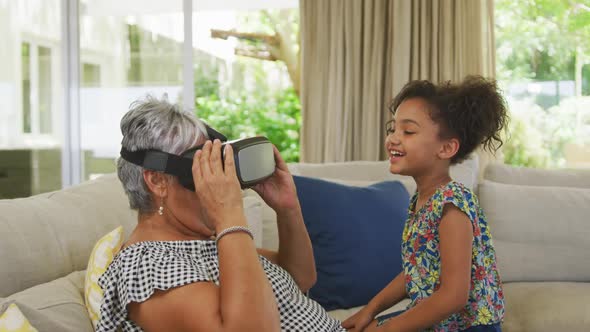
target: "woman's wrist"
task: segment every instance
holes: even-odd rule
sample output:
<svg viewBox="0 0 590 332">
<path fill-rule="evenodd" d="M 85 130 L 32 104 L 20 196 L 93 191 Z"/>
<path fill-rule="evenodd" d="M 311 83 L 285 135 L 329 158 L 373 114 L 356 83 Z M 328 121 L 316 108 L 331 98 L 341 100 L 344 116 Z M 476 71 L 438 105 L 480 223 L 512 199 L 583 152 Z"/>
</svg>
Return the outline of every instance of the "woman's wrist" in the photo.
<svg viewBox="0 0 590 332">
<path fill-rule="evenodd" d="M 290 220 L 296 218 L 302 218 L 302 213 L 301 208 L 299 202 L 296 202 L 298 203 L 291 207 L 279 208 L 275 209 L 275 211 L 277 215 L 277 220 Z"/>
<path fill-rule="evenodd" d="M 233 233 L 244 233 L 250 236 L 251 239 L 254 240 L 254 237 L 252 232 L 248 227 L 242 226 L 231 226 L 229 227 L 224 229 L 219 232 L 216 236 L 215 241 L 217 245 L 219 242 L 224 236 L 229 235 Z"/>
</svg>

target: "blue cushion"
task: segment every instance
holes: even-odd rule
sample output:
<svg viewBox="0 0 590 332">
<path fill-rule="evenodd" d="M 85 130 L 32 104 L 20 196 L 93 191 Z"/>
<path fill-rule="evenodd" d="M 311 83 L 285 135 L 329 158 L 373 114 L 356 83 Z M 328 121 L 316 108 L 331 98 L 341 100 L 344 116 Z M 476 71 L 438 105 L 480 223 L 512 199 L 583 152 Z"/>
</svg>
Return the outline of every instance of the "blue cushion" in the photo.
<svg viewBox="0 0 590 332">
<path fill-rule="evenodd" d="M 398 181 L 386 181 L 366 187 L 353 187 L 308 177 L 294 176 L 298 196 L 301 204 L 304 220 L 312 243 L 317 272 L 317 283 L 310 289 L 309 296 L 318 302 L 327 310 L 349 308 L 364 305 L 391 281 L 402 270 L 401 255 L 401 238 L 409 203 L 409 195 L 404 186 Z"/>
</svg>

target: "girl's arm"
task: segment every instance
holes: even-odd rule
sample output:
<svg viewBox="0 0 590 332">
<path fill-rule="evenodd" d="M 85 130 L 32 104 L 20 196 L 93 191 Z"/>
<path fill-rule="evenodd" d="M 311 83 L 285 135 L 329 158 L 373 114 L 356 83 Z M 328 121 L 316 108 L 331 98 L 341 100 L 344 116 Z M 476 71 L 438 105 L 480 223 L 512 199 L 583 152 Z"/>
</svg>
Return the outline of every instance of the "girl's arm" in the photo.
<svg viewBox="0 0 590 332">
<path fill-rule="evenodd" d="M 349 318 L 342 322 L 342 326 L 350 331 L 363 331 L 373 320 L 377 314 L 394 305 L 406 297 L 407 294 L 405 288 L 405 273 L 402 271 L 362 309 Z"/>
<path fill-rule="evenodd" d="M 429 297 L 404 313 L 389 320 L 380 327 L 376 327 L 375 321 L 364 331 L 419 331 L 430 327 L 438 323 L 464 308 L 468 300 L 471 281 L 471 267 L 473 232 L 472 224 L 466 214 L 451 204 L 446 204 L 443 212 L 443 216 L 439 228 L 440 240 L 441 274 L 440 278 L 441 284 L 440 288 Z"/>
<path fill-rule="evenodd" d="M 403 271 L 402 271 L 382 290 L 366 305 L 367 310 L 371 313 L 373 317 L 396 304 L 405 298 L 407 295 L 405 287 L 405 275 Z"/>
</svg>

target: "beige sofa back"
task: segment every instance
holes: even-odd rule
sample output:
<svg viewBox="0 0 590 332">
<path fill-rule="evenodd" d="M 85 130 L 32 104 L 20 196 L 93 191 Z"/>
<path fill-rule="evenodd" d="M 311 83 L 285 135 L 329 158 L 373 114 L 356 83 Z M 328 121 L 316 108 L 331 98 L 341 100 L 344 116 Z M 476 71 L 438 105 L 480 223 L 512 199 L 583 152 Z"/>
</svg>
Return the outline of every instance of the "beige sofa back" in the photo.
<svg viewBox="0 0 590 332">
<path fill-rule="evenodd" d="M 119 225 L 123 225 L 126 231 L 131 230 L 136 222 L 136 213 L 129 209 L 127 199 L 115 174 L 110 174 L 93 181 L 63 190 L 22 199 L 0 200 L 0 282 L 0 297 L 4 297 L 35 285 L 41 284 L 86 268 L 88 258 L 96 241 L 102 236 Z"/>
<path fill-rule="evenodd" d="M 78 186 L 29 198 L 0 201 L 0 298 L 36 285 L 41 284 L 86 268 L 87 259 L 96 240 L 119 225 L 123 225 L 127 235 L 136 225 L 136 213 L 128 208 L 128 201 L 115 174 L 110 174 Z M 534 175 L 538 170 L 517 169 L 501 165 L 492 165 L 487 168 L 488 182 L 480 185 L 477 192 L 490 221 L 499 257 L 500 270 L 507 281 L 520 280 L 576 280 L 588 281 L 590 263 L 582 253 L 590 251 L 586 239 L 590 237 L 589 223 L 590 203 L 583 188 L 581 193 L 558 202 L 558 197 L 567 197 L 573 191 L 566 189 L 533 189 L 517 184 L 501 184 L 497 182 L 519 183 L 523 178 L 534 179 L 538 185 L 561 183 L 572 174 L 566 172 L 546 171 L 541 178 Z M 384 180 L 400 179 L 411 192 L 414 185 L 411 179 L 389 174 L 387 162 L 347 162 L 328 164 L 289 164 L 292 174 L 336 180 L 353 185 L 361 185 Z M 262 246 L 275 249 L 278 242 L 274 212 L 264 204 L 258 213 L 262 216 Z M 477 187 L 477 159 L 472 159 L 451 169 L 454 178 L 473 188 Z M 588 183 L 590 177 L 582 172 L 567 185 Z M 535 231 L 528 236 L 519 229 L 531 226 Z M 541 259 L 551 257 L 550 261 Z M 499 179 L 498 174 L 505 174 Z"/>
<path fill-rule="evenodd" d="M 504 165 L 492 164 L 487 167 L 484 180 L 479 186 L 479 199 L 489 222 L 497 255 L 499 270 L 504 281 L 590 281 L 590 221 L 590 170 L 544 170 L 512 167 Z"/>
<path fill-rule="evenodd" d="M 522 167 L 515 167 L 498 163 L 492 163 L 487 166 L 484 173 L 484 179 L 499 183 L 518 185 L 537 186 L 550 186 L 565 187 L 590 188 L 590 170 L 586 169 L 538 169 Z"/>
</svg>

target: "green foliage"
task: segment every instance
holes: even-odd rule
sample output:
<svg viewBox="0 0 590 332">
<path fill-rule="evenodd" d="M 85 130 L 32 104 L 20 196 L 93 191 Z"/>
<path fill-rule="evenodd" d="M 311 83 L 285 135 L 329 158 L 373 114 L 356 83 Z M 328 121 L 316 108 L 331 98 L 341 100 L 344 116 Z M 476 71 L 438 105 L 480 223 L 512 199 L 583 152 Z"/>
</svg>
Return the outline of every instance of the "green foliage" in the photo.
<svg viewBox="0 0 590 332">
<path fill-rule="evenodd" d="M 519 101 L 509 100 L 511 112 L 511 121 L 508 128 L 509 134 L 506 138 L 503 148 L 504 161 L 509 164 L 518 166 L 537 167 L 545 168 L 550 167 L 562 167 L 566 164 L 565 147 L 571 144 L 582 146 L 590 144 L 590 97 L 566 98 L 558 105 L 545 110 L 529 101 Z"/>
<path fill-rule="evenodd" d="M 582 67 L 582 96 L 586 96 L 590 95 L 590 64 L 587 64 Z"/>
<path fill-rule="evenodd" d="M 590 0 L 578 1 L 574 6 L 570 0 L 497 0 L 495 4 L 496 10 L 496 39 L 498 62 L 497 75 L 500 80 L 520 80 L 524 79 L 547 80 L 556 80 L 573 79 L 575 58 L 577 54 L 587 54 L 590 50 L 590 46 L 587 42 L 590 38 Z"/>
<path fill-rule="evenodd" d="M 299 133 L 301 122 L 300 101 L 294 89 L 284 62 L 280 61 L 273 62 L 239 56 L 231 65 L 231 69 L 220 70 L 217 66 L 229 65 L 213 64 L 209 62 L 197 63 L 195 67 L 195 107 L 197 116 L 231 139 L 255 136 L 265 136 L 277 147 L 286 162 L 299 162 Z M 236 30 L 243 32 L 251 32 L 271 34 L 287 31 L 297 34 L 298 30 L 298 10 L 252 11 L 240 13 Z M 261 46 L 260 41 L 240 39 L 240 43 L 249 46 Z M 219 73 L 226 74 L 232 72 L 229 76 L 225 77 Z M 290 28 L 285 30 L 286 25 Z"/>
<path fill-rule="evenodd" d="M 213 94 L 196 98 L 196 108 L 197 116 L 225 135 L 230 139 L 234 139 L 258 135 L 266 137 L 276 145 L 286 162 L 299 162 L 299 129 L 301 124 L 300 107 L 299 99 L 292 88 L 278 92 L 273 98 L 262 98 L 256 95 L 243 95 L 221 99 L 217 95 Z"/>
<path fill-rule="evenodd" d="M 195 66 L 194 74 L 195 80 L 195 96 L 209 96 L 214 95 L 218 96 L 220 93 L 220 85 L 217 77 L 219 70 L 217 67 L 205 67 L 197 63 Z"/>
<path fill-rule="evenodd" d="M 510 134 L 505 141 L 506 143 L 503 147 L 504 161 L 505 163 L 516 166 L 543 168 L 548 166 L 548 157 L 545 150 L 543 148 L 539 133 L 529 126 L 523 120 L 512 118 L 509 130 Z"/>
<path fill-rule="evenodd" d="M 253 32 L 271 34 L 275 34 L 279 30 L 286 30 L 291 32 L 292 34 L 289 39 L 296 40 L 299 33 L 299 10 L 293 9 L 276 9 L 274 10 L 265 10 L 249 12 L 242 12 L 237 17 L 240 30 L 248 32 Z"/>
<path fill-rule="evenodd" d="M 299 132 L 301 124 L 300 103 L 292 83 L 285 59 L 275 56 L 279 61 L 262 61 L 258 58 L 238 57 L 230 63 L 205 59 L 197 59 L 195 66 L 195 107 L 197 116 L 231 139 L 255 136 L 265 136 L 277 147 L 286 162 L 299 162 Z M 237 17 L 236 31 L 277 35 L 281 41 L 281 47 L 287 45 L 296 49 L 299 43 L 293 43 L 298 32 L 299 22 L 299 11 L 291 9 L 240 12 Z M 273 51 L 278 45 L 267 45 L 264 41 L 254 38 L 239 38 L 238 47 L 244 49 L 256 49 Z"/>
<path fill-rule="evenodd" d="M 496 16 L 497 78 L 506 85 L 517 82 L 538 81 L 574 81 L 576 77 L 576 60 L 583 64 L 589 60 L 590 46 L 590 0 L 495 0 Z M 589 141 L 586 137 L 590 135 L 583 131 L 581 116 L 588 113 L 583 96 L 563 101 L 558 89 L 557 95 L 537 94 L 527 91 L 516 97 L 520 100 L 510 105 L 512 118 L 509 130 L 511 134 L 506 140 L 503 150 L 506 163 L 520 166 L 539 167 L 560 167 L 566 164 L 564 152 L 566 145 L 574 143 L 578 144 L 582 140 Z M 584 65 L 582 69 L 582 94 L 587 95 L 590 90 L 590 65 Z"/>
</svg>

